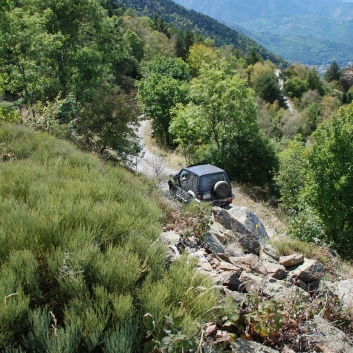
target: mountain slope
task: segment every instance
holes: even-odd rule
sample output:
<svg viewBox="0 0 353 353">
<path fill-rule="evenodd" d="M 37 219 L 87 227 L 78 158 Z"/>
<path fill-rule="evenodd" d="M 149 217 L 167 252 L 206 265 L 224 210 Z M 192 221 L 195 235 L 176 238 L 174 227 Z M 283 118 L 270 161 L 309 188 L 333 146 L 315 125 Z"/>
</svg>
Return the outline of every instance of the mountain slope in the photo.
<svg viewBox="0 0 353 353">
<path fill-rule="evenodd" d="M 273 62 L 277 65 L 286 65 L 287 63 L 281 57 L 277 56 L 269 51 L 263 46 L 259 44 L 254 40 L 227 26 L 210 17 L 197 12 L 193 10 L 188 10 L 181 6 L 170 0 L 159 0 L 155 1 L 149 0 L 122 0 L 121 3 L 130 8 L 134 9 L 137 13 L 151 17 L 156 13 L 167 22 L 172 24 L 181 29 L 189 28 L 202 35 L 214 39 L 216 45 L 231 44 L 246 56 L 252 47 L 255 47 L 259 53 L 265 60 L 267 59 Z"/>
<path fill-rule="evenodd" d="M 176 0 L 180 5 L 199 11 L 219 20 L 231 27 L 236 27 L 240 26 L 246 29 L 248 34 L 272 51 L 290 61 L 299 61 L 309 64 L 326 64 L 335 59 L 344 65 L 352 59 L 351 45 L 353 45 L 353 5 L 352 1 L 343 3 L 336 0 L 289 0 L 285 2 L 278 0 L 253 0 L 246 2 L 238 0 Z M 311 48 L 309 61 L 307 47 Z"/>
</svg>

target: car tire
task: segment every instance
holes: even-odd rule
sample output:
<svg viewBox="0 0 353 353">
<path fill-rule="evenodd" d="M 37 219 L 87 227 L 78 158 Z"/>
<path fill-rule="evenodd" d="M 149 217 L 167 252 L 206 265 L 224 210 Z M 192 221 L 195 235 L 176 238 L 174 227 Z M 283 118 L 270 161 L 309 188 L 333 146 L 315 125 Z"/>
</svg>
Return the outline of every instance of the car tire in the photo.
<svg viewBox="0 0 353 353">
<path fill-rule="evenodd" d="M 231 191 L 231 186 L 225 181 L 219 181 L 214 185 L 213 190 L 213 194 L 214 192 L 215 196 L 222 199 L 227 197 L 230 195 Z"/>
<path fill-rule="evenodd" d="M 188 195 L 190 195 L 190 198 L 193 200 L 197 199 L 196 198 L 196 196 L 194 192 L 190 190 L 188 190 Z"/>
</svg>

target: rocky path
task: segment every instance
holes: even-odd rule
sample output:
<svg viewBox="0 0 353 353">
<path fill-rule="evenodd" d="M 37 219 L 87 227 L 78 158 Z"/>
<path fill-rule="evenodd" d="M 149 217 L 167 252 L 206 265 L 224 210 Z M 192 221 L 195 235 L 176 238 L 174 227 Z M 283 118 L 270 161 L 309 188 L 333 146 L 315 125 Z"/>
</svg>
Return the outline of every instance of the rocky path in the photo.
<svg viewBox="0 0 353 353">
<path fill-rule="evenodd" d="M 144 174 L 150 177 L 160 179 L 164 176 L 169 175 L 177 171 L 169 167 L 163 159 L 155 154 L 148 148 L 144 142 L 144 138 L 145 130 L 148 124 L 148 120 L 142 120 L 138 131 L 138 135 L 141 139 L 143 143 L 143 150 L 140 157 L 137 158 L 137 162 L 136 171 Z"/>
</svg>

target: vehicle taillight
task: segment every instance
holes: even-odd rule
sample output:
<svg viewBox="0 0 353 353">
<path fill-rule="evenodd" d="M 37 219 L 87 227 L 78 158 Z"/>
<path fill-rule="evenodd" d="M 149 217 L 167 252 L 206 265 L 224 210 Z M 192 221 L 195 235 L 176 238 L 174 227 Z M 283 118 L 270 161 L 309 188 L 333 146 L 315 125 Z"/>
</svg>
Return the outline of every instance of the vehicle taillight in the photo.
<svg viewBox="0 0 353 353">
<path fill-rule="evenodd" d="M 203 200 L 202 195 L 199 195 L 198 198 L 198 200 L 202 201 Z"/>
<path fill-rule="evenodd" d="M 227 198 L 227 203 L 231 203 L 232 202 L 232 198 Z"/>
</svg>

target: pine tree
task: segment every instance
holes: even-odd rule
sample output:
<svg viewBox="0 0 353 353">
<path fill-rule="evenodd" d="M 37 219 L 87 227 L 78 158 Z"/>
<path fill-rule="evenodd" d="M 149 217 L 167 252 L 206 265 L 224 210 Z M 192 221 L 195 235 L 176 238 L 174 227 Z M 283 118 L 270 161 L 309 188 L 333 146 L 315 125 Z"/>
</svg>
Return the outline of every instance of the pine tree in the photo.
<svg viewBox="0 0 353 353">
<path fill-rule="evenodd" d="M 333 61 L 330 66 L 326 72 L 324 76 L 325 80 L 329 82 L 334 81 L 339 81 L 341 77 L 341 71 L 339 66 L 337 62 L 335 61 Z"/>
</svg>

